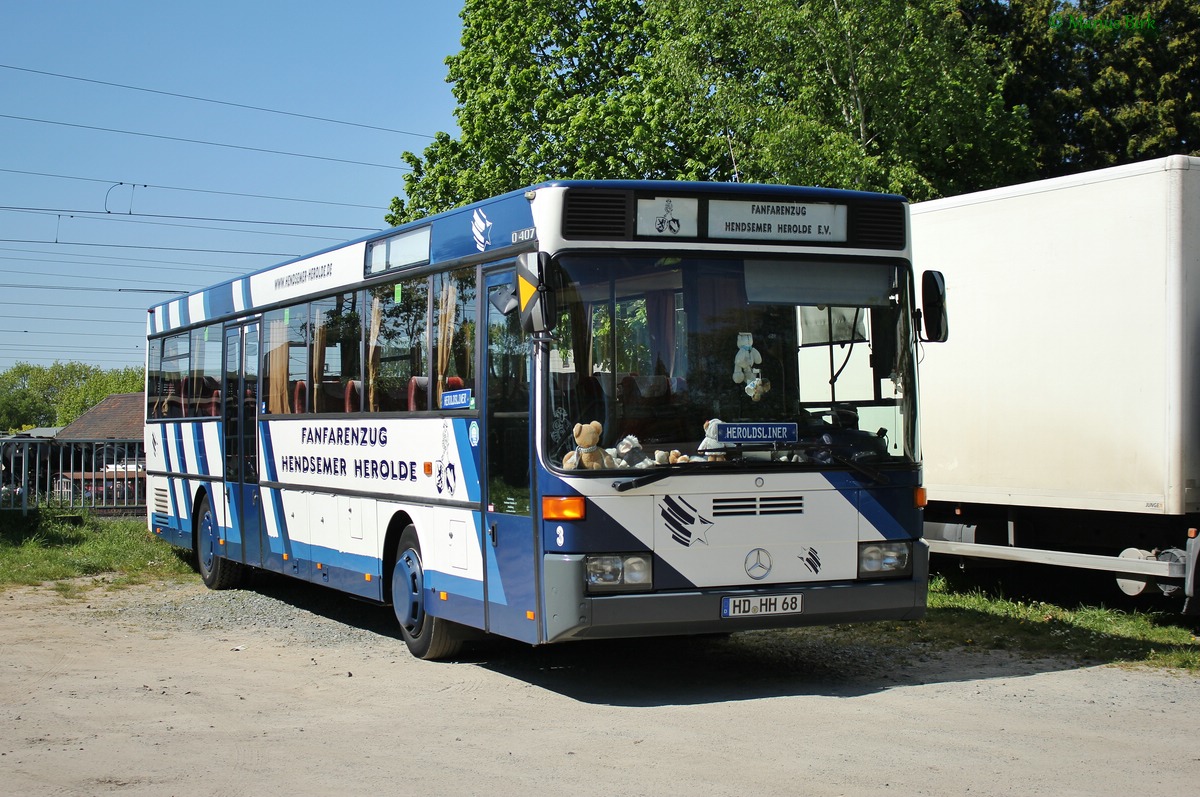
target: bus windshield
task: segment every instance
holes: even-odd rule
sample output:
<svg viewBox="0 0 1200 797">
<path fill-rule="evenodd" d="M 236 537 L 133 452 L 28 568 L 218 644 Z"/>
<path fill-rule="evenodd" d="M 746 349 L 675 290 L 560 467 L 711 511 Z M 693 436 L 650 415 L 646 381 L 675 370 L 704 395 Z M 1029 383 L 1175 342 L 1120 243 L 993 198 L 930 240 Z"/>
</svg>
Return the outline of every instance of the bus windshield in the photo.
<svg viewBox="0 0 1200 797">
<path fill-rule="evenodd" d="M 550 467 L 609 470 L 707 462 L 730 466 L 875 468 L 916 462 L 914 359 L 907 264 L 897 261 L 786 257 L 683 257 L 588 255 L 560 256 L 559 316 L 544 366 L 546 454 Z"/>
</svg>

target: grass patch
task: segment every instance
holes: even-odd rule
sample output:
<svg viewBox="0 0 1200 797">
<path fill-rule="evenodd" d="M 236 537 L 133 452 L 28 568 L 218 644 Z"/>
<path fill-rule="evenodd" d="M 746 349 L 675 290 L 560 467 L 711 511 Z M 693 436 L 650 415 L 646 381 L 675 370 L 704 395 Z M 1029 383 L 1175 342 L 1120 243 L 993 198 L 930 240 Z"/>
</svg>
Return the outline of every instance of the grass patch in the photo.
<svg viewBox="0 0 1200 797">
<path fill-rule="evenodd" d="M 1200 672 L 1200 641 L 1195 632 L 1197 619 L 1165 611 L 1132 611 L 1085 605 L 1072 609 L 1041 600 L 1007 598 L 976 587 L 957 587 L 941 576 L 931 576 L 927 616 L 922 621 L 838 626 L 829 631 L 851 643 L 874 643 L 895 647 L 898 652 L 971 648 L 986 650 L 1005 650 L 1028 656 L 1061 656 L 1085 663 L 1108 664 L 1135 664 Z"/>
<path fill-rule="evenodd" d="M 113 573 L 110 583 L 133 584 L 178 577 L 191 572 L 183 558 L 172 548 L 154 537 L 141 519 L 113 519 L 88 516 L 65 516 L 43 511 L 22 517 L 14 513 L 0 513 L 0 587 L 56 582 L 56 588 L 67 594 L 72 589 L 71 580 Z"/>
<path fill-rule="evenodd" d="M 935 576 L 931 581 L 928 625 L 941 643 L 1011 650 L 1042 655 L 1060 655 L 1101 663 L 1137 663 L 1200 671 L 1200 640 L 1195 633 L 1196 619 L 1165 611 L 1128 611 L 1100 606 L 1081 605 L 1073 609 L 1040 600 L 1020 600 L 991 595 L 979 589 L 955 590 L 941 577 Z"/>
<path fill-rule="evenodd" d="M 1200 640 L 1196 636 L 1197 620 L 1167 611 L 1132 611 L 1085 605 L 1072 609 L 1039 599 L 1016 599 L 968 585 L 960 586 L 937 574 L 930 580 L 929 609 L 924 620 L 914 622 L 856 624 L 806 630 L 842 644 L 868 646 L 886 655 L 961 648 L 1011 651 L 1022 655 L 1067 657 L 1087 663 L 1138 664 L 1200 672 Z M 13 513 L 0 513 L 0 587 L 49 583 L 68 596 L 78 589 L 78 579 L 104 575 L 106 583 L 121 585 L 167 580 L 194 575 L 183 554 L 152 536 L 141 519 L 75 518 L 42 512 L 23 518 Z"/>
</svg>

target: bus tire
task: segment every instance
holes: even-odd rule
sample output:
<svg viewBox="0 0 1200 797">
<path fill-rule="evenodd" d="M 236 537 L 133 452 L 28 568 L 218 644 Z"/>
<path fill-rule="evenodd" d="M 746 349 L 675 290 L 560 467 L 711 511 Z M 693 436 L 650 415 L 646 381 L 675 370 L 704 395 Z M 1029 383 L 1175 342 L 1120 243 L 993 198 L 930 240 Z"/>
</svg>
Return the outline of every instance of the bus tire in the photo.
<svg viewBox="0 0 1200 797">
<path fill-rule="evenodd" d="M 456 633 L 454 624 L 444 619 L 428 615 L 425 610 L 424 576 L 419 542 L 415 528 L 410 525 L 405 528 L 399 541 L 391 585 L 393 608 L 401 629 L 401 634 L 411 654 L 418 659 L 437 660 L 452 657 L 462 649 L 462 637 Z"/>
<path fill-rule="evenodd" d="M 210 589 L 221 590 L 237 587 L 241 582 L 243 573 L 241 564 L 227 560 L 219 555 L 219 531 L 208 497 L 204 496 L 201 500 L 197 510 L 194 526 L 194 547 L 196 567 L 204 584 Z"/>
</svg>

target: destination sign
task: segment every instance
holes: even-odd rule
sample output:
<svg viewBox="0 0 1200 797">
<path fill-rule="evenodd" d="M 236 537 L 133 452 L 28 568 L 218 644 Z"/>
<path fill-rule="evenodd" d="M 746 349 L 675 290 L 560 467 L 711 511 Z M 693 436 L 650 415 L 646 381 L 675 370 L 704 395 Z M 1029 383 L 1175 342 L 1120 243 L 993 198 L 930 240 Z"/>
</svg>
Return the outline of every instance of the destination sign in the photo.
<svg viewBox="0 0 1200 797">
<path fill-rule="evenodd" d="M 709 204 L 708 233 L 711 238 L 746 239 L 788 242 L 845 242 L 847 238 L 847 206 L 824 203 L 796 203 L 792 202 L 712 200 Z"/>
</svg>

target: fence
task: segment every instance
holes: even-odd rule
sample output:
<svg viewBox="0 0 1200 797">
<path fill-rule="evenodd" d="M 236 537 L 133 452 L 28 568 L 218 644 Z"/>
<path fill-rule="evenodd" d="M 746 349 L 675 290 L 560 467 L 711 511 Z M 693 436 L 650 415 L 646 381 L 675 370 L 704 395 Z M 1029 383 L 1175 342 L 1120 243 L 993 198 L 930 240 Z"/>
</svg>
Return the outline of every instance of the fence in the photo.
<svg viewBox="0 0 1200 797">
<path fill-rule="evenodd" d="M 95 440 L 91 441 L 64 441 L 16 436 L 0 438 L 0 511 L 28 511 L 42 506 L 73 510 L 93 510 L 102 514 L 142 514 L 146 511 L 144 447 L 142 441 Z"/>
</svg>

